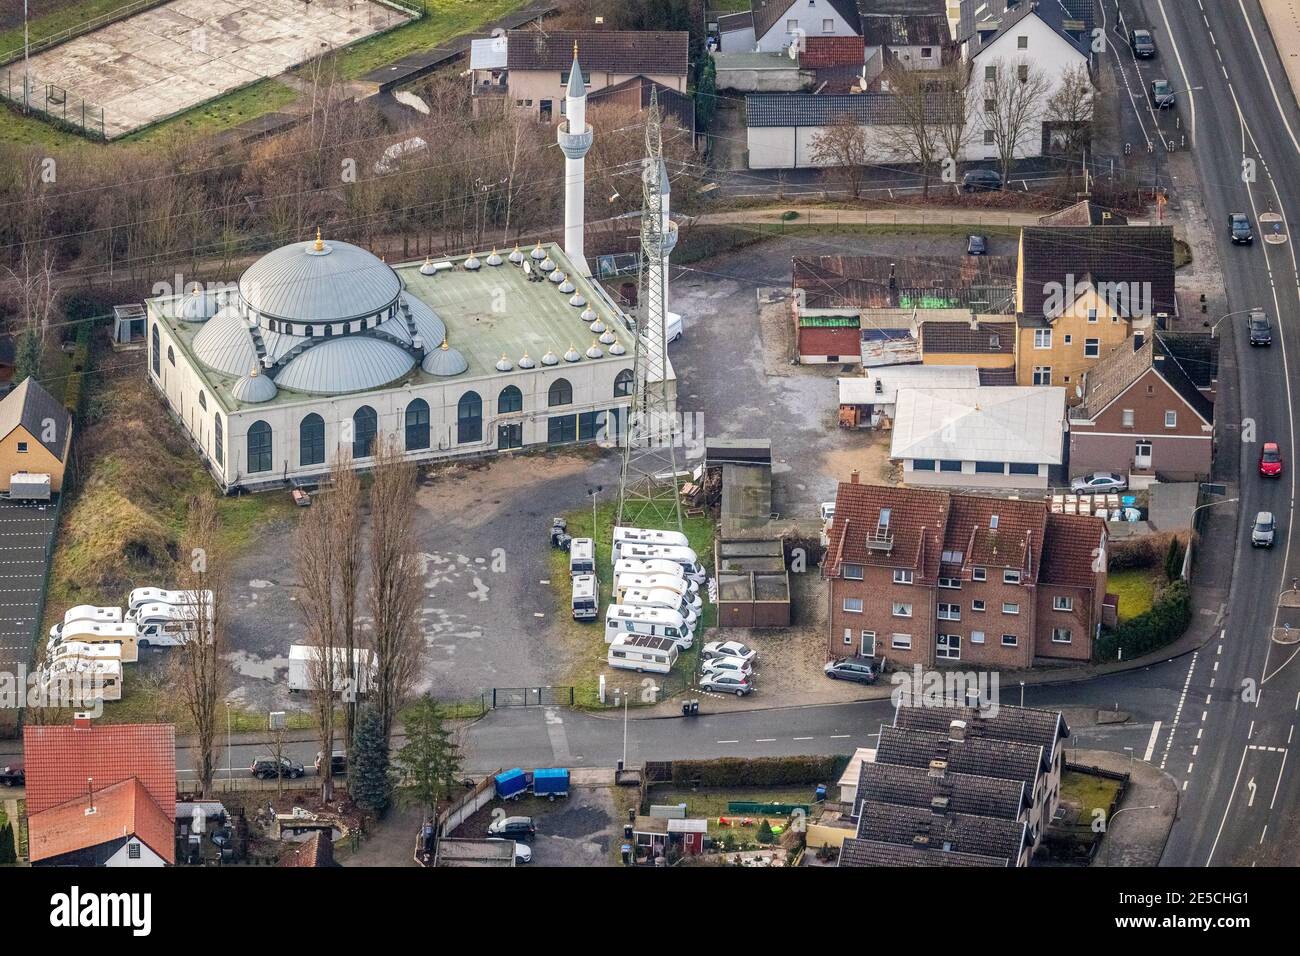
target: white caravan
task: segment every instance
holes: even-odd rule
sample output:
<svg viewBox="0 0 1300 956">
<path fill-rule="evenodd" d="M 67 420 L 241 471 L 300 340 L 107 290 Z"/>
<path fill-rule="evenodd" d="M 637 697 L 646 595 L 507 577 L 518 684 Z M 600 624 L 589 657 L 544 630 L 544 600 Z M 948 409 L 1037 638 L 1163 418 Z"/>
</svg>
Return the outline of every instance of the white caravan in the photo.
<svg viewBox="0 0 1300 956">
<path fill-rule="evenodd" d="M 604 641 L 609 645 L 621 635 L 640 635 L 666 637 L 675 640 L 681 649 L 689 649 L 693 644 L 693 630 L 685 621 L 681 614 L 672 609 L 614 604 L 606 608 Z"/>
<path fill-rule="evenodd" d="M 135 625 L 140 646 L 178 646 L 184 644 L 197 629 L 198 622 L 196 613 L 197 605 L 178 605 L 154 603 L 141 606 L 128 615 L 128 622 Z M 212 624 L 212 608 L 209 604 L 206 623 L 210 640 Z"/>
<path fill-rule="evenodd" d="M 358 648 L 354 650 L 354 673 L 351 682 L 347 676 L 347 648 L 336 646 L 333 650 L 334 667 L 333 680 L 334 692 L 340 694 L 354 693 L 363 695 L 373 690 L 378 676 L 378 660 L 371 650 Z M 291 692 L 315 690 L 319 679 L 317 668 L 321 659 L 320 648 L 310 645 L 290 645 L 288 676 L 288 685 Z"/>
<path fill-rule="evenodd" d="M 130 612 L 145 604 L 158 603 L 177 605 L 195 603 L 199 592 L 182 590 L 170 590 L 148 587 L 143 587 L 131 590 L 128 600 L 128 617 L 130 617 Z M 213 592 L 209 590 L 202 593 L 210 604 L 213 600 Z"/>
<path fill-rule="evenodd" d="M 618 576 L 615 583 L 615 603 L 624 603 L 623 594 L 627 589 L 636 588 L 640 589 L 667 588 L 677 593 L 682 601 L 698 613 L 702 607 L 702 601 L 698 595 L 698 587 L 680 577 L 664 574 L 647 574 L 625 573 Z"/>
<path fill-rule="evenodd" d="M 628 559 L 641 561 L 656 560 L 666 560 L 674 562 L 680 566 L 685 576 L 699 583 L 705 579 L 706 573 L 694 551 L 688 547 L 648 544 L 636 542 L 614 542 L 614 561 Z"/>
<path fill-rule="evenodd" d="M 678 645 L 672 638 L 643 635 L 620 635 L 609 647 L 607 658 L 609 666 L 638 672 L 669 673 L 678 656 Z"/>
<path fill-rule="evenodd" d="M 52 654 L 59 645 L 74 642 L 82 642 L 90 644 L 107 644 L 119 646 L 121 650 L 121 663 L 132 663 L 138 660 L 137 632 L 134 624 L 126 622 L 98 624 L 82 621 L 77 621 L 65 625 L 59 637 L 50 639 L 47 643 L 47 653 Z"/>
<path fill-rule="evenodd" d="M 97 700 L 110 701 L 120 700 L 122 695 L 122 672 L 121 663 L 115 660 L 93 660 L 81 658 L 66 658 L 52 664 L 40 674 L 41 689 L 51 702 L 60 706 Z"/>
<path fill-rule="evenodd" d="M 677 611 L 689 627 L 694 628 L 699 615 L 682 597 L 679 592 L 668 588 L 629 588 L 624 591 L 619 603 L 625 605 L 637 607 L 660 608 Z"/>
<path fill-rule="evenodd" d="M 90 605 L 77 605 L 66 611 L 62 622 L 54 625 L 50 629 L 49 634 L 50 638 L 58 638 L 65 624 L 79 621 L 88 621 L 92 623 L 117 623 L 123 621 L 123 610 L 119 607 L 101 607 Z"/>
<path fill-rule="evenodd" d="M 698 593 L 699 584 L 686 576 L 683 566 L 677 562 L 665 559 L 649 559 L 645 560 L 626 558 L 615 562 L 614 571 L 616 577 L 623 574 L 667 575 L 686 582 L 693 593 Z"/>
<path fill-rule="evenodd" d="M 621 526 L 613 529 L 613 542 L 638 542 L 642 543 L 685 547 L 689 547 L 689 541 L 686 535 L 682 532 Z"/>
</svg>

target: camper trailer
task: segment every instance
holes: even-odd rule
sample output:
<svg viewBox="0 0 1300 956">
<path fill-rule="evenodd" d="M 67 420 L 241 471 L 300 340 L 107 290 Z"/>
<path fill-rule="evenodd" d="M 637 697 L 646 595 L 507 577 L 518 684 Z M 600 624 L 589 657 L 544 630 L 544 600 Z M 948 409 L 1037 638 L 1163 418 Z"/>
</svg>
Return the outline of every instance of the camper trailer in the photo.
<svg viewBox="0 0 1300 956">
<path fill-rule="evenodd" d="M 616 562 L 625 559 L 642 561 L 655 560 L 667 560 L 678 564 L 686 577 L 698 583 L 703 582 L 706 576 L 706 572 L 698 560 L 696 553 L 689 547 L 647 544 L 638 542 L 616 542 L 614 544 L 614 558 Z"/>
<path fill-rule="evenodd" d="M 96 624 L 84 621 L 77 621 L 65 625 L 58 638 L 53 638 L 47 642 L 47 654 L 53 654 L 58 646 L 73 642 L 83 642 L 89 644 L 109 644 L 121 647 L 121 663 L 135 663 L 138 659 L 138 645 L 135 625 L 129 622 Z"/>
<path fill-rule="evenodd" d="M 625 574 L 652 575 L 666 575 L 684 581 L 689 586 L 693 593 L 698 593 L 699 586 L 697 582 L 686 577 L 683 567 L 676 562 L 665 559 L 652 559 L 644 560 L 626 558 L 615 562 L 614 573 L 616 577 Z"/>
<path fill-rule="evenodd" d="M 58 638 L 63 628 L 66 624 L 78 621 L 87 621 L 93 623 L 120 623 L 123 619 L 123 610 L 119 607 L 101 607 L 90 605 L 77 605 L 66 611 L 62 622 L 54 625 L 50 629 L 49 634 L 50 638 Z"/>
<path fill-rule="evenodd" d="M 619 604 L 638 607 L 661 608 L 676 611 L 684 620 L 688 627 L 694 628 L 698 617 L 697 611 L 687 602 L 678 591 L 668 588 L 640 588 L 632 587 L 624 590 Z"/>
<path fill-rule="evenodd" d="M 638 672 L 669 673 L 678 656 L 678 645 L 672 638 L 664 637 L 625 634 L 618 637 L 609 647 L 607 658 L 609 666 Z"/>
<path fill-rule="evenodd" d="M 52 663 L 41 675 L 41 689 L 51 702 L 61 706 L 98 700 L 107 701 L 120 701 L 122 694 L 122 670 L 120 661 L 108 659 L 97 660 L 71 657 Z"/>
<path fill-rule="evenodd" d="M 693 630 L 677 611 L 664 608 L 615 604 L 607 608 L 604 640 L 608 645 L 622 635 L 643 635 L 665 637 L 675 640 L 681 649 L 689 649 L 693 644 Z"/>
<path fill-rule="evenodd" d="M 682 601 L 698 613 L 702 607 L 702 601 L 698 595 L 698 587 L 684 578 L 665 574 L 646 574 L 627 573 L 617 576 L 614 595 L 616 603 L 630 603 L 623 600 L 623 593 L 630 588 L 646 589 L 655 588 L 667 588 L 677 593 Z"/>
<path fill-rule="evenodd" d="M 613 528 L 613 542 L 633 542 L 684 547 L 689 547 L 689 541 L 684 533 L 677 531 L 670 531 L 622 526 Z"/>
<path fill-rule="evenodd" d="M 592 538 L 573 538 L 570 544 L 570 575 L 595 574 L 594 542 Z"/>
</svg>

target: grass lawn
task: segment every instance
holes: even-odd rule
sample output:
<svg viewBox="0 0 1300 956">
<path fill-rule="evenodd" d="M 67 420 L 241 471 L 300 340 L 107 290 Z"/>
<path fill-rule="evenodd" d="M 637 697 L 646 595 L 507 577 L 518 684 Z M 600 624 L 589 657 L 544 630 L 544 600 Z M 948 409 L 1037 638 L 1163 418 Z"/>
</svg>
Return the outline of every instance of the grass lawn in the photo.
<svg viewBox="0 0 1300 956">
<path fill-rule="evenodd" d="M 65 0 L 56 10 L 30 20 L 28 26 L 31 42 L 35 43 L 42 39 L 80 25 L 91 19 L 103 16 L 128 5 L 131 0 Z M 2 18 L 7 28 L 0 31 L 0 54 L 5 54 L 22 47 L 24 39 L 20 2 L 16 9 Z"/>
<path fill-rule="evenodd" d="M 1074 828 L 1088 833 L 1087 840 L 1092 838 L 1091 826 L 1098 810 L 1108 813 L 1121 788 L 1121 781 L 1072 770 L 1064 770 L 1061 777 L 1060 792 L 1061 803 L 1079 807 L 1079 815 Z"/>
<path fill-rule="evenodd" d="M 1155 591 L 1163 578 L 1163 572 L 1155 569 L 1137 568 L 1109 572 L 1107 579 L 1107 590 L 1119 596 L 1118 617 L 1120 623 L 1127 621 L 1149 610 L 1153 603 Z"/>
<path fill-rule="evenodd" d="M 122 138 L 119 142 L 147 144 L 160 141 L 175 134 L 206 135 L 220 133 L 253 119 L 284 109 L 297 100 L 300 94 L 291 86 L 275 77 L 264 79 L 219 97 L 157 124 Z"/>
<path fill-rule="evenodd" d="M 656 699 L 641 701 L 634 696 L 631 704 L 651 704 L 685 690 L 694 674 L 704 636 L 702 624 L 697 621 L 694 646 L 681 654 L 669 675 L 643 675 L 611 669 L 607 663 L 607 646 L 603 641 L 604 613 L 612 598 L 613 580 L 611 551 L 612 531 L 617 517 L 617 500 L 596 504 L 594 536 L 592 509 L 582 509 L 564 516 L 568 523 L 568 533 L 574 537 L 594 537 L 601 600 L 599 616 L 593 621 L 577 622 L 570 615 L 571 581 L 568 569 L 568 554 L 557 549 L 551 553 L 549 579 L 554 590 L 564 640 L 574 656 L 574 664 L 563 681 L 575 687 L 575 706 L 589 708 L 598 706 L 599 675 L 606 672 L 613 683 L 630 687 L 652 677 L 659 690 Z M 683 529 L 703 566 L 711 569 L 714 525 L 710 518 L 684 518 Z M 703 602 L 701 620 L 716 625 L 716 611 L 703 586 L 700 592 Z"/>
<path fill-rule="evenodd" d="M 715 837 L 727 832 L 752 840 L 757 832 L 760 818 L 753 813 L 729 814 L 728 802 L 737 801 L 768 803 L 810 804 L 814 802 L 814 784 L 803 787 L 791 787 L 687 790 L 654 787 L 650 792 L 650 803 L 657 805 L 674 805 L 682 803 L 687 804 L 687 817 L 708 817 L 710 835 Z M 721 826 L 718 821 L 723 816 L 747 817 L 754 820 L 754 826 Z M 778 818 L 774 816 L 768 819 L 775 827 Z"/>
</svg>

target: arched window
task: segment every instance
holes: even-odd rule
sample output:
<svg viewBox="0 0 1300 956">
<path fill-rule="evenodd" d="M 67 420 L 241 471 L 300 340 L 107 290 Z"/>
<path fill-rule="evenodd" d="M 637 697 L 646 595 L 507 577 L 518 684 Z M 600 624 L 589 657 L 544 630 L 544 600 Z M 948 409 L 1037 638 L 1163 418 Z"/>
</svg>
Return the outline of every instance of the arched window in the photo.
<svg viewBox="0 0 1300 956">
<path fill-rule="evenodd" d="M 474 443 L 482 441 L 482 401 L 478 393 L 471 391 L 464 394 L 458 402 L 457 417 L 457 443 Z"/>
<path fill-rule="evenodd" d="M 152 325 L 151 342 L 151 349 L 152 369 L 155 376 L 160 376 L 160 338 L 157 324 Z"/>
<path fill-rule="evenodd" d="M 323 464 L 325 459 L 325 429 L 323 419 L 319 414 L 311 413 L 300 422 L 300 466 Z"/>
<path fill-rule="evenodd" d="M 219 413 L 214 413 L 214 456 L 218 469 L 224 473 L 224 461 L 223 430 L 222 419 Z"/>
<path fill-rule="evenodd" d="M 502 389 L 499 395 L 497 413 L 504 414 L 522 411 L 522 393 L 518 387 L 511 385 Z"/>
<path fill-rule="evenodd" d="M 205 393 L 201 390 L 198 397 L 198 403 L 201 409 L 206 410 L 207 408 Z"/>
<path fill-rule="evenodd" d="M 426 449 L 430 447 L 430 416 L 428 403 L 422 399 L 416 399 L 407 406 L 405 413 L 405 450 L 413 450 Z"/>
<path fill-rule="evenodd" d="M 173 347 L 169 345 L 167 353 L 168 360 L 170 365 L 175 366 L 175 360 Z"/>
<path fill-rule="evenodd" d="M 251 425 L 247 434 L 247 449 L 248 469 L 250 473 L 264 472 L 272 469 L 273 450 L 271 426 L 263 420 L 259 420 Z"/>
<path fill-rule="evenodd" d="M 548 392 L 548 406 L 552 407 L 571 404 L 573 400 L 572 386 L 565 378 L 559 378 L 552 383 Z"/>
<path fill-rule="evenodd" d="M 614 389 L 613 394 L 615 398 L 629 396 L 633 393 L 634 379 L 633 371 L 630 369 L 623 369 L 617 375 L 614 384 Z"/>
<path fill-rule="evenodd" d="M 371 406 L 362 406 L 356 410 L 353 416 L 353 447 L 352 452 L 353 458 L 363 458 L 372 456 L 374 452 L 374 443 L 377 431 L 377 414 Z"/>
</svg>

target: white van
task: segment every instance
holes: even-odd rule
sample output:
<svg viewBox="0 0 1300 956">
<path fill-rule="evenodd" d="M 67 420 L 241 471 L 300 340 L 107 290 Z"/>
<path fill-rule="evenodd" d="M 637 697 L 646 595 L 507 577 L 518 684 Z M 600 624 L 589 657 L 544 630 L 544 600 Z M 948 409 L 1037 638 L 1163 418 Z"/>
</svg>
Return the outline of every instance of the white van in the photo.
<svg viewBox="0 0 1300 956">
<path fill-rule="evenodd" d="M 47 653 L 53 653 L 56 647 L 62 644 L 73 642 L 82 642 L 90 644 L 113 644 L 121 647 L 121 663 L 132 663 L 138 661 L 138 649 L 136 628 L 134 624 L 129 622 L 97 624 L 81 621 L 65 624 L 58 639 L 51 639 L 47 644 Z"/>
<path fill-rule="evenodd" d="M 622 635 L 640 635 L 666 637 L 675 640 L 681 649 L 689 649 L 693 644 L 693 630 L 678 612 L 671 609 L 614 604 L 606 609 L 604 642 L 609 644 Z"/>
<path fill-rule="evenodd" d="M 685 576 L 699 583 L 704 581 L 706 573 L 694 551 L 688 547 L 648 544 L 636 542 L 614 542 L 614 560 L 629 559 L 642 561 L 655 560 L 668 560 L 680 565 Z"/>
<path fill-rule="evenodd" d="M 61 704 L 98 700 L 111 701 L 120 700 L 122 695 L 122 672 L 121 663 L 115 660 L 91 660 L 79 658 L 67 658 L 52 664 L 40 674 L 41 688 L 53 702 Z"/>
<path fill-rule="evenodd" d="M 195 605 L 178 605 L 151 603 L 138 608 L 128 614 L 128 622 L 135 624 L 139 646 L 178 646 L 187 642 L 190 635 L 197 630 L 198 623 Z M 212 609 L 209 605 L 206 626 L 210 635 L 212 624 Z"/>
<path fill-rule="evenodd" d="M 46 661 L 47 667 L 57 661 L 68 659 L 101 660 L 115 660 L 121 663 L 121 648 L 115 644 L 93 644 L 82 641 L 60 642 L 54 649 L 48 652 Z"/>
<path fill-rule="evenodd" d="M 597 618 L 599 607 L 599 583 L 595 574 L 579 574 L 572 577 L 571 605 L 573 619 L 580 621 L 593 620 Z"/>
<path fill-rule="evenodd" d="M 634 588 L 625 589 L 619 603 L 625 605 L 637 607 L 663 608 L 675 611 L 682 616 L 687 625 L 693 628 L 699 616 L 697 612 L 677 591 L 667 588 Z"/>
<path fill-rule="evenodd" d="M 613 542 L 634 542 L 685 547 L 689 547 L 689 540 L 683 532 L 622 526 L 613 528 Z"/>
<path fill-rule="evenodd" d="M 646 635 L 620 635 L 609 647 L 607 662 L 611 667 L 633 670 L 637 672 L 669 673 L 678 656 L 678 645 L 672 638 Z"/>
<path fill-rule="evenodd" d="M 177 591 L 148 587 L 132 589 L 128 597 L 128 613 L 145 604 L 158 603 L 177 605 L 181 605 L 195 602 L 198 592 L 181 590 Z M 210 604 L 213 600 L 213 592 L 209 590 L 202 593 Z"/>
<path fill-rule="evenodd" d="M 569 558 L 569 568 L 571 575 L 582 574 L 595 574 L 594 541 L 590 538 L 573 538 L 570 543 Z"/>
<path fill-rule="evenodd" d="M 51 638 L 58 638 L 64 625 L 77 621 L 88 621 L 94 623 L 117 623 L 123 621 L 123 610 L 119 607 L 101 607 L 90 605 L 77 605 L 66 611 L 62 623 L 55 624 L 50 629 L 49 634 Z"/>
<path fill-rule="evenodd" d="M 698 612 L 702 609 L 702 601 L 698 595 L 698 586 L 684 578 L 665 574 L 646 574 L 626 573 L 618 576 L 615 583 L 615 600 L 619 603 L 626 603 L 622 597 L 623 592 L 630 588 L 664 588 L 671 589 L 679 595 L 682 601 Z"/>
<path fill-rule="evenodd" d="M 616 576 L 626 573 L 641 574 L 668 575 L 686 581 L 694 592 L 698 592 L 698 583 L 686 577 L 683 566 L 674 561 L 663 559 L 649 559 L 645 560 L 626 558 L 615 562 L 614 571 Z"/>
<path fill-rule="evenodd" d="M 168 620 L 182 619 L 195 620 L 198 604 L 192 603 L 149 602 L 128 608 L 124 621 L 138 623 L 147 620 L 161 622 Z M 215 610 L 210 599 L 207 604 L 207 615 L 210 620 Z"/>
</svg>

